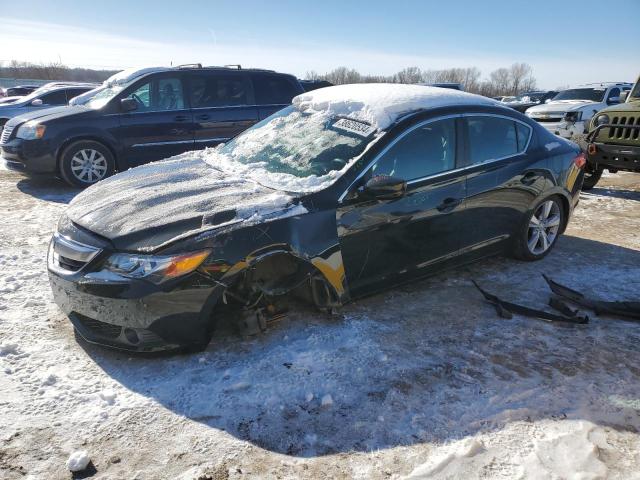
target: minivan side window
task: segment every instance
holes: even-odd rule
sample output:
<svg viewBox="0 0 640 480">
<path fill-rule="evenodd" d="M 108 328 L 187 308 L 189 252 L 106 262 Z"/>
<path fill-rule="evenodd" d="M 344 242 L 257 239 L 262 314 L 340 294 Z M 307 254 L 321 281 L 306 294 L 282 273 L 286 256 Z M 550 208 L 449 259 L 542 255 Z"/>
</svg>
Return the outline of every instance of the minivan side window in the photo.
<svg viewBox="0 0 640 480">
<path fill-rule="evenodd" d="M 473 116 L 466 119 L 468 128 L 469 154 L 471 164 L 480 164 L 489 161 L 515 155 L 524 151 L 531 135 L 530 128 L 516 121 L 506 118 L 486 116 Z"/>
<path fill-rule="evenodd" d="M 53 92 L 45 94 L 40 97 L 44 105 L 66 105 L 67 101 L 66 95 L 64 90 L 58 90 Z"/>
<path fill-rule="evenodd" d="M 298 95 L 300 92 L 290 80 L 289 78 L 265 74 L 254 74 L 253 80 L 256 102 L 258 105 L 285 104 L 290 104 L 294 96 Z"/>
<path fill-rule="evenodd" d="M 384 153 L 372 168 L 372 176 L 381 175 L 387 175 L 409 181 L 455 169 L 456 162 L 456 130 L 455 119 L 445 119 L 420 125 L 401 138 Z"/>
<path fill-rule="evenodd" d="M 135 99 L 138 104 L 137 112 L 153 112 L 177 110 L 184 109 L 184 101 L 182 84 L 179 78 L 171 77 L 158 78 L 153 79 L 140 85 L 125 98 Z"/>
<path fill-rule="evenodd" d="M 223 73 L 225 74 L 207 74 L 193 75 L 190 79 L 190 98 L 192 108 L 206 108 L 247 105 L 248 103 L 245 78 L 244 75 Z"/>
</svg>

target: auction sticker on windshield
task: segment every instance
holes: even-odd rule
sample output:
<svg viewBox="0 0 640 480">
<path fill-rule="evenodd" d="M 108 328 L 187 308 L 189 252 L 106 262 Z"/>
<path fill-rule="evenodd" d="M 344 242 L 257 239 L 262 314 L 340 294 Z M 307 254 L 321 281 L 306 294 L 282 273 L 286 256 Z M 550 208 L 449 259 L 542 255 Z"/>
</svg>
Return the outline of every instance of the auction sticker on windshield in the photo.
<svg viewBox="0 0 640 480">
<path fill-rule="evenodd" d="M 376 128 L 366 123 L 355 120 L 345 118 L 341 118 L 332 125 L 335 128 L 364 137 L 368 137 L 376 131 Z"/>
</svg>

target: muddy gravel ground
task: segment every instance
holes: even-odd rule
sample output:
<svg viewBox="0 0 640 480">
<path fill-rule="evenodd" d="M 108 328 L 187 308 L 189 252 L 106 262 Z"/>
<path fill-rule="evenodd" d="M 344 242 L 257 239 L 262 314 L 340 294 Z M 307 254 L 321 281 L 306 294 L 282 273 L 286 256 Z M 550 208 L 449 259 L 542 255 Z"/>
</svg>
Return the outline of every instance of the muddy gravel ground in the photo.
<svg viewBox="0 0 640 480">
<path fill-rule="evenodd" d="M 588 326 L 563 326 L 517 316 L 510 320 L 500 318 L 472 286 L 472 278 L 503 298 L 544 308 L 550 295 L 541 274 L 605 299 L 640 299 L 640 175 L 625 174 L 605 176 L 598 188 L 584 194 L 568 229 L 548 258 L 532 264 L 496 257 L 351 304 L 330 316 L 299 307 L 260 337 L 244 338 L 230 331 L 220 331 L 204 353 L 142 357 L 91 346 L 75 338 L 71 325 L 52 301 L 46 274 L 46 249 L 59 215 L 77 192 L 54 180 L 30 179 L 0 168 L 0 479 L 72 479 L 64 463 L 72 452 L 85 449 L 92 463 L 74 478 L 126 479 L 313 478 L 640 478 L 640 323 L 592 314 Z"/>
</svg>

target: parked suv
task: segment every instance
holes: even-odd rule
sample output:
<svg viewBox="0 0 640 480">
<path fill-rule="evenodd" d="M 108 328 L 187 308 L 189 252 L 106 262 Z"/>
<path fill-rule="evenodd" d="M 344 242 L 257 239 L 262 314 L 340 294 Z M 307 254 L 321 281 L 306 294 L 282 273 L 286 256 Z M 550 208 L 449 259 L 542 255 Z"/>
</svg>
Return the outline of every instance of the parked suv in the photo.
<svg viewBox="0 0 640 480">
<path fill-rule="evenodd" d="M 0 131 L 9 119 L 19 115 L 56 106 L 66 105 L 70 100 L 79 95 L 89 91 L 99 86 L 95 84 L 71 83 L 51 83 L 38 88 L 28 95 L 21 97 L 10 103 L 4 104 L 0 104 Z"/>
<path fill-rule="evenodd" d="M 606 108 L 593 118 L 590 125 L 590 132 L 588 136 L 587 161 L 583 189 L 587 190 L 593 188 L 599 180 L 605 168 L 614 173 L 620 170 L 640 172 L 640 76 L 633 89 L 628 95 L 626 102 Z M 623 102 L 625 96 L 623 92 Z"/>
<path fill-rule="evenodd" d="M 606 83 L 590 84 L 562 91 L 547 103 L 532 107 L 526 110 L 526 115 L 538 122 L 553 133 L 567 139 L 573 140 L 585 148 L 584 138 L 588 130 L 590 120 L 599 111 L 611 105 L 618 104 L 622 93 L 631 89 L 632 83 L 616 82 L 618 83 Z"/>
<path fill-rule="evenodd" d="M 178 154 L 190 150 L 212 146 L 225 142 L 254 124 L 291 103 L 292 98 L 305 91 L 294 76 L 266 70 L 189 65 L 169 68 L 163 67 L 121 72 L 108 79 L 100 89 L 73 105 L 18 117 L 8 122 L 0 140 L 2 155 L 10 168 L 29 172 L 48 173 L 61 176 L 69 184 L 86 187 L 118 171 Z"/>
</svg>

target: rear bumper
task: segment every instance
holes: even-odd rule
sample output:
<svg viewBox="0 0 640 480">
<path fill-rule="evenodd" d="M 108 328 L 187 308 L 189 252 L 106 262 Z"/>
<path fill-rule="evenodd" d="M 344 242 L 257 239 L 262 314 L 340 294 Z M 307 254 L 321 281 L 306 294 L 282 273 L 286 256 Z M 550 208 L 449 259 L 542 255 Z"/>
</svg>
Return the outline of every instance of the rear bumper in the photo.
<svg viewBox="0 0 640 480">
<path fill-rule="evenodd" d="M 17 138 L 13 138 L 4 144 L 0 145 L 1 155 L 3 159 L 7 161 L 9 168 L 16 170 L 33 173 L 55 174 L 57 171 L 57 164 L 55 152 L 48 141 L 40 140 L 25 140 Z"/>
<path fill-rule="evenodd" d="M 640 171 L 640 146 L 629 146 L 601 143 L 591 143 L 595 146 L 596 152 L 587 154 L 587 161 L 591 167 L 610 167 L 617 170 Z"/>
</svg>

